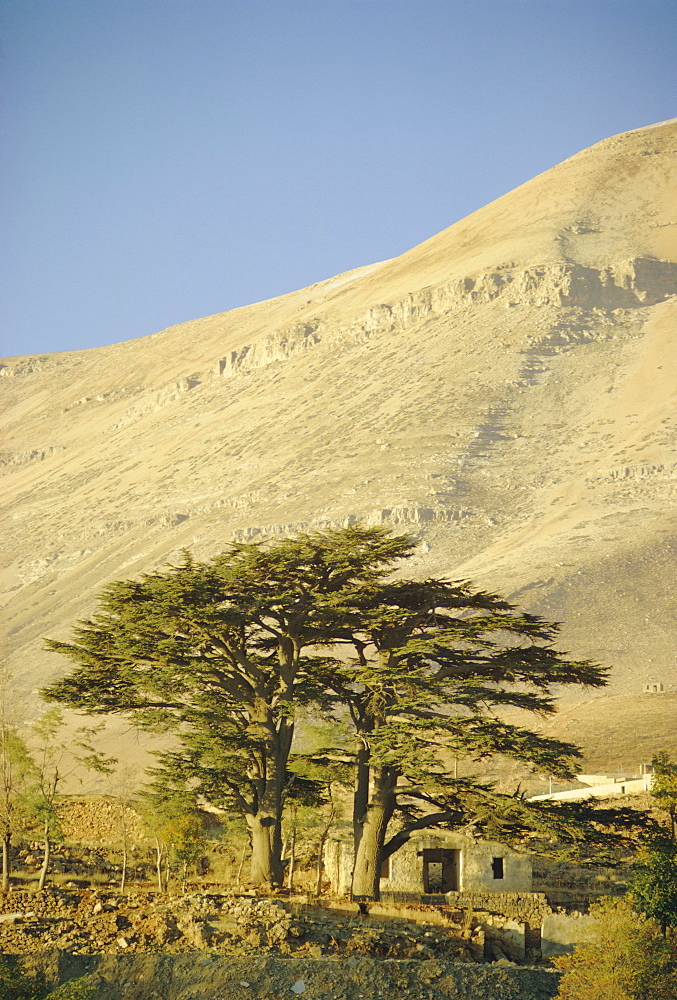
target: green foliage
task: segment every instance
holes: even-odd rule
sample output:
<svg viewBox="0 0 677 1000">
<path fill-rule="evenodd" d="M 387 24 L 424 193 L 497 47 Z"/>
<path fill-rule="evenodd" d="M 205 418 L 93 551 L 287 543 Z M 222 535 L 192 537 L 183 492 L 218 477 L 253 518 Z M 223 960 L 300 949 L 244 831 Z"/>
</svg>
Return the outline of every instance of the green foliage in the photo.
<svg viewBox="0 0 677 1000">
<path fill-rule="evenodd" d="M 19 817 L 23 817 L 27 793 L 36 776 L 36 767 L 25 741 L 20 737 L 15 727 L 0 723 L 0 830 L 3 835 L 9 835 L 15 831 Z"/>
<path fill-rule="evenodd" d="M 61 710 L 56 707 L 49 709 L 30 727 L 34 781 L 31 796 L 35 815 L 42 821 L 52 825 L 56 832 L 57 826 L 54 805 L 59 788 L 65 780 L 82 770 L 91 770 L 104 774 L 110 774 L 116 761 L 114 757 L 108 757 L 95 749 L 92 742 L 102 729 L 102 725 L 79 727 L 69 736 L 64 733 L 65 721 Z"/>
<path fill-rule="evenodd" d="M 4 954 L 0 959 L 0 1000 L 88 1000 L 95 997 L 97 984 L 93 976 L 86 976 L 71 980 L 53 989 L 48 986 L 42 972 L 32 975 L 26 972 L 17 956 Z"/>
<path fill-rule="evenodd" d="M 13 955 L 2 955 L 0 959 L 0 1000 L 43 1000 L 48 992 L 43 975 L 29 976 L 24 970 L 18 958 Z"/>
<path fill-rule="evenodd" d="M 652 758 L 652 767 L 653 773 L 652 777 L 651 794 L 656 803 L 667 815 L 670 828 L 670 834 L 673 841 L 677 842 L 677 763 L 672 762 L 669 755 L 666 751 L 661 751 Z"/>
<path fill-rule="evenodd" d="M 662 832 L 657 832 L 650 838 L 633 867 L 633 873 L 630 886 L 632 903 L 635 910 L 654 920 L 665 934 L 667 928 L 677 926 L 677 846 L 672 839 Z"/>
<path fill-rule="evenodd" d="M 652 798 L 663 815 L 658 823 L 654 823 L 644 838 L 644 845 L 634 865 L 630 885 L 631 897 L 635 910 L 656 921 L 665 935 L 667 928 L 677 926 L 677 841 L 676 832 L 677 810 L 677 765 L 671 761 L 668 752 L 660 751 L 652 760 L 653 772 L 651 790 Z"/>
<path fill-rule="evenodd" d="M 572 954 L 556 959 L 555 964 L 564 971 L 558 994 L 559 1000 L 673 1000 L 677 993 L 677 950 L 673 941 L 662 937 L 657 924 L 634 913 L 628 900 L 606 900 L 591 908 L 591 914 L 597 918 L 591 941 L 576 946 Z"/>
<path fill-rule="evenodd" d="M 142 793 L 139 803 L 142 820 L 150 834 L 175 852 L 176 857 L 180 859 L 202 849 L 205 839 L 203 819 L 193 796 L 175 791 L 168 795 L 165 790 L 156 786 Z"/>
<path fill-rule="evenodd" d="M 78 666 L 69 676 L 45 689 L 45 697 L 91 713 L 124 713 L 139 727 L 153 732 L 172 731 L 180 745 L 160 757 L 161 768 L 182 780 L 186 790 L 195 787 L 216 806 L 239 809 L 255 829 L 259 816 L 270 836 L 273 859 L 279 855 L 282 802 L 289 785 L 289 763 L 296 707 L 307 703 L 328 707 L 326 692 L 316 679 L 316 665 L 330 659 L 307 651 L 335 638 L 336 623 L 331 598 L 350 585 L 374 583 L 414 546 L 410 537 L 391 537 L 382 529 L 347 528 L 286 539 L 265 548 L 258 545 L 235 545 L 210 563 L 198 563 L 186 552 L 182 565 L 135 580 L 111 583 L 100 596 L 101 611 L 75 629 L 73 643 L 47 640 L 47 647 L 70 658 Z"/>
<path fill-rule="evenodd" d="M 204 815 L 198 807 L 195 796 L 178 789 L 166 772 L 156 772 L 156 781 L 142 792 L 137 807 L 148 832 L 154 837 L 163 854 L 170 863 L 181 865 L 183 887 L 185 887 L 188 870 L 203 855 L 206 841 Z"/>
<path fill-rule="evenodd" d="M 180 566 L 107 586 L 100 598 L 100 612 L 79 624 L 70 643 L 47 640 L 47 647 L 73 660 L 77 669 L 45 690 L 46 698 L 92 713 L 122 713 L 143 730 L 174 733 L 178 743 L 160 756 L 156 775 L 169 774 L 179 790 L 199 793 L 219 808 L 240 810 L 253 834 L 266 829 L 273 857 L 280 858 L 282 805 L 287 797 L 307 801 L 322 794 L 322 779 L 292 751 L 295 719 L 307 707 L 327 718 L 350 716 L 353 729 L 351 745 L 329 746 L 330 736 L 312 757 L 357 769 L 356 817 L 365 815 L 369 788 L 378 774 L 388 788 L 390 816 L 398 809 L 404 826 L 388 849 L 396 849 L 404 831 L 441 822 L 493 822 L 497 799 L 478 781 L 450 777 L 447 762 L 455 757 L 472 764 L 498 754 L 560 776 L 572 775 L 578 748 L 507 721 L 501 714 L 506 707 L 542 715 L 554 712 L 553 685 L 604 685 L 604 670 L 590 662 L 570 660 L 552 646 L 559 626 L 521 611 L 495 594 L 473 590 L 467 582 L 387 580 L 395 565 L 413 553 L 414 539 L 379 528 L 351 527 L 303 535 L 269 544 L 237 544 L 209 563 L 196 562 L 187 552 Z M 515 810 L 503 801 L 506 828 L 517 822 Z M 337 650 L 354 656 L 338 658 Z"/>
<path fill-rule="evenodd" d="M 35 779 L 36 769 L 25 742 L 19 735 L 16 728 L 7 723 L 4 712 L 4 705 L 0 694 L 0 840 L 2 844 L 2 866 L 1 887 L 3 892 L 10 888 L 12 860 L 12 843 L 17 834 L 25 829 L 30 811 L 28 803 L 28 795 Z"/>
<path fill-rule="evenodd" d="M 41 835 L 45 845 L 45 860 L 40 874 L 39 889 L 43 888 L 48 873 L 50 844 L 62 837 L 56 806 L 57 794 L 64 781 L 82 769 L 95 770 L 101 773 L 110 773 L 115 759 L 106 757 L 92 746 L 91 742 L 102 727 L 80 727 L 70 737 L 63 735 L 64 721 L 63 714 L 59 708 L 55 707 L 47 710 L 31 727 L 31 732 L 33 747 L 31 755 L 33 780 L 27 789 L 24 799 L 24 808 L 26 820 L 34 835 Z"/>
<path fill-rule="evenodd" d="M 96 998 L 98 987 L 98 983 L 94 976 L 85 976 L 64 983 L 47 994 L 45 1000 L 90 1000 Z"/>
</svg>

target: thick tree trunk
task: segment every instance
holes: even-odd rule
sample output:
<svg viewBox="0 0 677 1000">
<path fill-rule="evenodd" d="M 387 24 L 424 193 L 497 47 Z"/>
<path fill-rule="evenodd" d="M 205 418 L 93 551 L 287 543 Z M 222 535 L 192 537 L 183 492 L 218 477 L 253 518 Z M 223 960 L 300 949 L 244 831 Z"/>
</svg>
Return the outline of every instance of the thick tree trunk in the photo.
<svg viewBox="0 0 677 1000">
<path fill-rule="evenodd" d="M 293 887 L 293 883 L 295 870 L 296 854 L 296 827 L 294 826 L 292 830 L 290 848 L 287 869 L 286 873 L 287 877 L 287 887 L 290 891 Z"/>
<path fill-rule="evenodd" d="M 332 798 L 329 818 L 326 825 L 323 829 L 319 839 L 317 855 L 315 895 L 318 897 L 322 894 L 322 889 L 324 865 L 324 849 L 327 837 L 335 816 L 335 804 Z"/>
<path fill-rule="evenodd" d="M 11 836 L 7 831 L 2 838 L 2 884 L 1 891 L 4 893 L 8 892 L 10 887 L 11 863 Z"/>
<path fill-rule="evenodd" d="M 366 815 L 369 803 L 370 770 L 369 763 L 369 750 L 367 742 L 361 742 L 357 747 L 354 786 L 353 809 L 353 830 L 354 852 L 356 857 L 362 833 L 364 819 Z"/>
<path fill-rule="evenodd" d="M 282 885 L 284 869 L 282 862 L 283 853 L 282 846 L 282 820 L 288 761 L 293 738 L 294 726 L 292 721 L 283 719 L 279 722 L 274 745 L 274 761 L 272 765 L 266 802 L 268 810 L 275 820 L 272 830 L 271 841 L 271 849 L 273 876 L 273 884 Z"/>
<path fill-rule="evenodd" d="M 250 877 L 254 885 L 281 886 L 283 877 L 282 850 L 282 812 L 288 760 L 292 742 L 294 727 L 293 722 L 283 718 L 276 723 L 269 705 L 262 701 L 252 712 L 252 720 L 268 731 L 270 739 L 261 756 L 261 761 L 254 780 L 256 791 L 256 810 L 245 811 L 245 818 L 250 832 L 252 851 Z"/>
<path fill-rule="evenodd" d="M 380 871 L 383 847 L 389 822 L 392 817 L 395 805 L 395 789 L 398 777 L 398 772 L 388 768 L 372 768 L 373 787 L 371 796 L 365 812 L 359 823 L 359 839 L 356 845 L 352 884 L 352 898 L 359 901 L 375 901 L 379 900 Z"/>
<path fill-rule="evenodd" d="M 274 885 L 279 883 L 279 873 L 276 869 L 275 860 L 273 856 L 273 837 L 276 818 L 260 810 L 256 815 L 249 814 L 246 818 L 250 833 L 252 850 L 250 874 L 252 883 L 256 885 Z"/>
</svg>

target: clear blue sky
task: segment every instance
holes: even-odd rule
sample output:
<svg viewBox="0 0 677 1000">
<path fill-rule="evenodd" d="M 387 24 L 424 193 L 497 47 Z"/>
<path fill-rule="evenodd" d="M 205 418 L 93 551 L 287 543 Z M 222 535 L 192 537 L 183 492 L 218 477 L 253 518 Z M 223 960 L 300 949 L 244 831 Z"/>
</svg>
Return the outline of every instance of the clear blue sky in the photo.
<svg viewBox="0 0 677 1000">
<path fill-rule="evenodd" d="M 397 255 L 559 161 L 606 136 L 677 116 L 677 2 L 671 0 L 1 0 L 1 147 L 3 238 L 1 352 L 4 356 L 91 347 L 150 334 L 167 326 L 284 293 L 351 268 Z"/>
</svg>

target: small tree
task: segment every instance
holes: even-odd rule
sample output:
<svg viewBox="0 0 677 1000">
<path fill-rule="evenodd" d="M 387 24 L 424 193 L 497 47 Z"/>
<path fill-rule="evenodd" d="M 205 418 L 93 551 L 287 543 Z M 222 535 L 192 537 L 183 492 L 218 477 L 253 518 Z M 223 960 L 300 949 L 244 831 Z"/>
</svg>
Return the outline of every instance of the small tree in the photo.
<svg viewBox="0 0 677 1000">
<path fill-rule="evenodd" d="M 25 795 L 29 785 L 34 776 L 34 767 L 27 745 L 19 734 L 11 708 L 12 703 L 9 692 L 11 676 L 4 658 L 0 663 L 0 839 L 2 843 L 2 873 L 0 891 L 5 892 L 9 891 L 12 867 L 12 839 L 21 827 L 25 802 Z"/>
<path fill-rule="evenodd" d="M 26 796 L 31 781 L 34 777 L 35 769 L 26 744 L 13 727 L 0 723 L 0 835 L 2 839 L 2 892 L 9 891 L 12 866 L 12 839 L 25 817 Z"/>
<path fill-rule="evenodd" d="M 672 762 L 669 755 L 666 751 L 661 751 L 652 758 L 652 773 L 651 794 L 658 807 L 667 814 L 670 836 L 673 842 L 677 844 L 677 763 Z"/>
<path fill-rule="evenodd" d="M 197 810 L 185 812 L 177 816 L 173 825 L 171 846 L 181 874 L 181 892 L 186 893 L 189 867 L 194 865 L 204 852 L 205 845 L 204 822 Z"/>
<path fill-rule="evenodd" d="M 2 877 L 1 892 L 9 891 L 12 866 L 12 839 L 21 827 L 24 819 L 26 793 L 35 776 L 35 768 L 26 743 L 20 735 L 10 710 L 9 685 L 11 679 L 6 665 L 3 661 L 0 665 L 0 838 L 2 842 Z"/>
<path fill-rule="evenodd" d="M 118 829 L 121 847 L 121 859 L 120 892 L 125 893 L 127 879 L 130 832 L 130 822 L 133 812 L 135 767 L 128 763 L 119 767 L 116 771 L 114 780 L 109 784 L 117 807 L 118 817 Z"/>
<path fill-rule="evenodd" d="M 677 927 L 677 844 L 662 831 L 657 831 L 649 840 L 633 867 L 633 873 L 630 886 L 632 903 L 635 910 L 654 920 L 661 927 L 661 932 L 665 936 L 668 928 Z"/>
<path fill-rule="evenodd" d="M 673 1000 L 677 993 L 677 952 L 672 941 L 662 938 L 658 925 L 652 920 L 643 918 L 634 913 L 627 899 L 607 899 L 592 907 L 590 912 L 596 919 L 591 940 L 576 946 L 571 954 L 555 959 L 555 964 L 564 971 L 557 994 L 560 1000 Z"/>
<path fill-rule="evenodd" d="M 677 764 L 673 763 L 665 750 L 655 755 L 652 761 L 653 774 L 651 788 L 652 799 L 659 809 L 660 817 L 644 835 L 644 846 L 635 862 L 630 886 L 633 905 L 637 912 L 642 913 L 656 921 L 665 936 L 668 929 L 677 925 Z"/>
<path fill-rule="evenodd" d="M 168 891 L 169 881 L 172 861 L 178 863 L 181 876 L 181 891 L 185 893 L 189 867 L 203 854 L 205 845 L 204 819 L 194 796 L 172 787 L 164 774 L 155 772 L 155 782 L 142 792 L 139 803 L 142 819 L 148 831 L 155 841 L 157 882 L 159 891 Z"/>
<path fill-rule="evenodd" d="M 56 806 L 57 796 L 65 781 L 82 769 L 91 770 L 106 774 L 110 773 L 116 758 L 107 757 L 93 747 L 91 741 L 102 727 L 79 727 L 71 737 L 58 736 L 64 725 L 63 713 L 56 707 L 47 710 L 30 729 L 38 745 L 32 755 L 34 781 L 27 797 L 29 816 L 41 826 L 43 841 L 43 858 L 38 885 L 39 891 L 44 888 L 50 864 L 52 842 L 61 835 Z"/>
</svg>

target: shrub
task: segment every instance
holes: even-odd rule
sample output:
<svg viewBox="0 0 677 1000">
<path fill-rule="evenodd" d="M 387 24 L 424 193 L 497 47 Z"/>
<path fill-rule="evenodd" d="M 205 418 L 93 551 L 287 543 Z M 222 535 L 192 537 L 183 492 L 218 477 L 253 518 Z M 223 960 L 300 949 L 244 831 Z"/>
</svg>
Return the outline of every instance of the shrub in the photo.
<svg viewBox="0 0 677 1000">
<path fill-rule="evenodd" d="M 25 971 L 18 958 L 12 955 L 0 956 L 0 1000 L 89 1000 L 95 996 L 96 982 L 92 976 L 86 976 L 71 980 L 53 989 L 46 982 L 44 975 L 39 972 L 33 975 Z"/>
<path fill-rule="evenodd" d="M 572 954 L 556 959 L 555 964 L 564 971 L 558 994 L 559 1000 L 674 1000 L 677 995 L 677 949 L 672 939 L 663 937 L 659 925 L 653 920 L 636 914 L 626 899 L 607 899 L 591 908 L 591 914 L 597 918 L 593 940 L 576 946 Z"/>
</svg>

